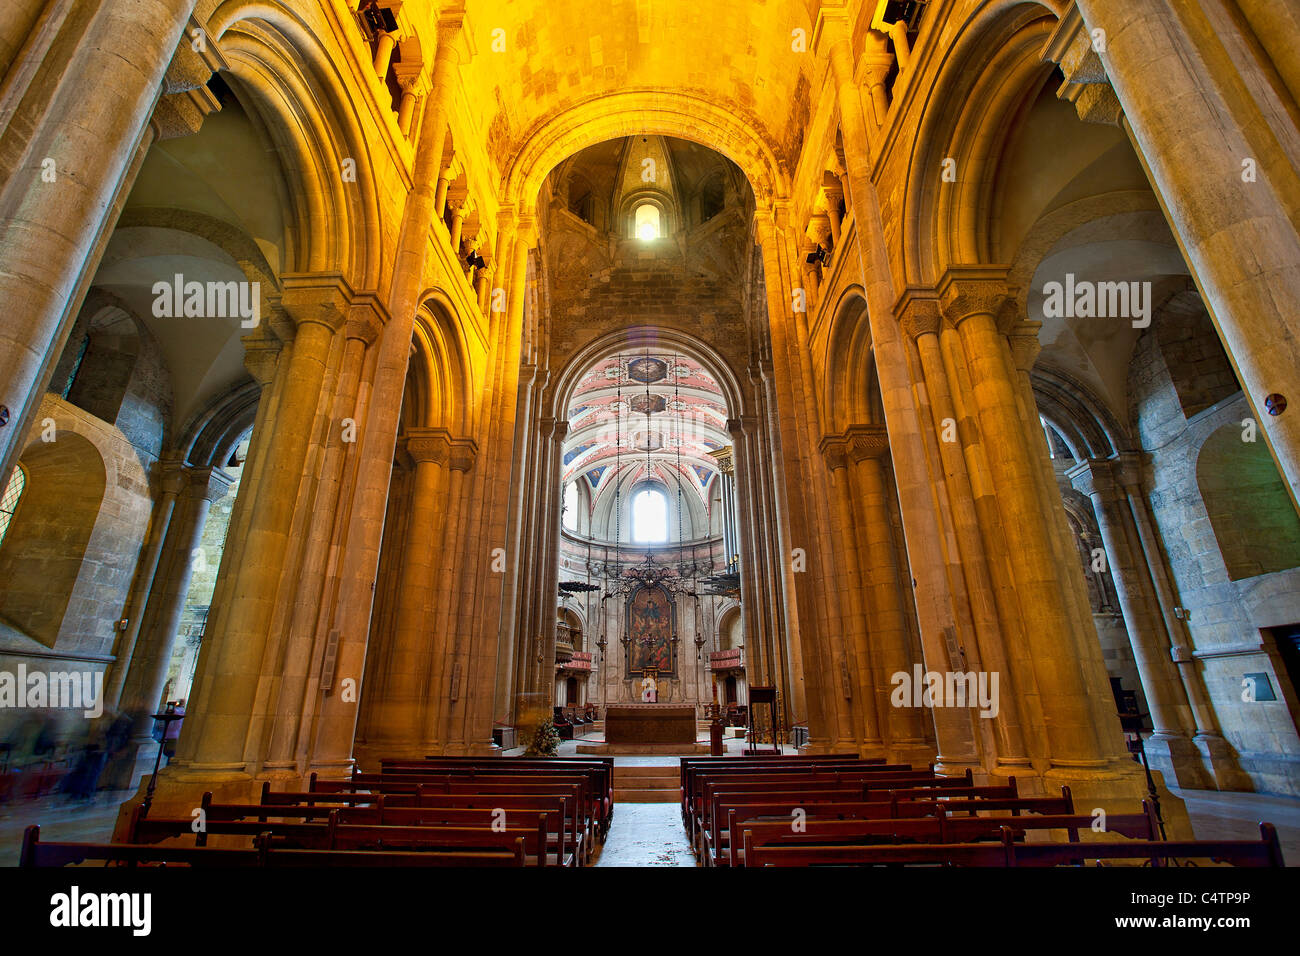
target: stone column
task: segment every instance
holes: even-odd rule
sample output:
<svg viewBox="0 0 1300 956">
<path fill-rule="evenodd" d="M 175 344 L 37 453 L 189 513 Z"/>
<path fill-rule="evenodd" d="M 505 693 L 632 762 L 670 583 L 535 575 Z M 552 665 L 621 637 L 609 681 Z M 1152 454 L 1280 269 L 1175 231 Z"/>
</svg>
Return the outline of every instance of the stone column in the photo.
<svg viewBox="0 0 1300 956">
<path fill-rule="evenodd" d="M 437 690 L 427 683 L 434 647 L 430 621 L 433 581 L 440 560 L 437 551 L 446 514 L 445 495 L 450 444 L 444 429 L 416 428 L 408 430 L 404 445 L 414 465 L 407 535 L 404 542 L 396 617 L 387 674 L 376 675 L 383 697 L 377 709 L 376 739 L 391 748 L 394 756 L 418 756 L 430 694 Z"/>
<path fill-rule="evenodd" d="M 892 676 L 905 673 L 910 681 L 916 661 L 901 596 L 902 581 L 897 564 L 884 466 L 889 454 L 889 439 L 883 427 L 858 425 L 845 432 L 852 496 L 858 508 L 854 524 L 861 534 L 868 593 L 869 621 L 868 634 L 874 662 L 874 693 L 880 715 L 879 731 L 892 758 L 907 762 L 927 763 L 935 756 L 923 730 L 926 713 L 923 708 L 891 706 Z"/>
<path fill-rule="evenodd" d="M 448 112 L 459 55 L 454 44 L 461 28 L 460 13 L 439 20 L 437 46 L 431 80 L 431 91 L 425 102 L 411 190 L 406 199 L 387 308 L 389 316 L 379 340 L 367 417 L 361 435 L 356 482 L 333 621 L 339 637 L 336 673 L 362 684 L 373 597 L 401 406 L 406 383 L 412 334 L 424 280 L 438 172 L 442 169 Z M 350 767 L 358 710 L 356 700 L 332 691 L 322 701 L 312 769 L 337 773 Z"/>
<path fill-rule="evenodd" d="M 1033 657 L 1054 766 L 1100 770 L 1108 762 L 1094 727 L 1087 689 L 1072 637 L 1073 625 L 1058 578 L 1050 528 L 1040 505 L 1033 462 L 1018 410 L 1016 390 L 1008 372 L 1010 362 L 1006 341 L 993 316 L 1000 311 L 1007 292 L 1001 279 L 973 268 L 959 275 L 950 271 L 938 287 L 946 316 L 957 327 L 970 369 L 975 407 L 995 487 L 1027 640 Z"/>
<path fill-rule="evenodd" d="M 158 571 L 178 496 L 184 487 L 184 476 L 178 462 L 164 459 L 158 462 L 160 498 L 155 506 L 148 543 L 142 560 L 139 580 L 132 598 L 129 624 L 116 654 L 116 660 L 104 693 L 104 709 L 116 709 L 119 704 Z"/>
<path fill-rule="evenodd" d="M 80 282 L 87 260 L 116 211 L 113 203 L 132 174 L 164 76 L 196 0 L 141 0 L 97 4 L 94 10 L 69 14 L 59 44 L 45 48 L 45 60 L 23 74 L 17 65 L 9 72 L 6 97 L 19 106 L 0 132 L 0 300 L 0 314 L 8 317 L 0 329 L 0 402 L 11 410 L 10 425 L 0 429 L 0 474 L 9 475 L 75 313 Z"/>
<path fill-rule="evenodd" d="M 1002 625 L 1018 613 L 1017 609 L 998 606 L 981 534 L 974 496 L 958 436 L 958 414 L 953 401 L 938 335 L 942 321 L 938 299 L 927 293 L 913 294 L 910 290 L 900 301 L 901 328 L 914 340 L 923 372 L 925 388 L 933 409 L 939 449 L 963 572 L 966 578 L 980 659 L 986 672 L 999 674 L 999 712 L 993 723 L 996 730 L 997 764 L 1010 773 L 1029 764 L 1017 699 L 1016 686 L 1003 637 Z"/>
<path fill-rule="evenodd" d="M 1098 54 L 1123 111 L 1123 119 L 1228 350 L 1249 399 L 1294 497 L 1300 496 L 1300 244 L 1296 223 L 1300 210 L 1300 176 L 1282 144 L 1293 121 L 1258 101 L 1230 56 L 1206 5 L 1148 0 L 1076 0 L 1085 25 L 1066 15 L 1058 32 L 1072 30 L 1071 49 L 1087 48 L 1089 28 L 1105 30 L 1105 49 Z M 1277 416 L 1264 413 L 1264 399 L 1274 392 L 1287 396 L 1291 408 Z"/>
<path fill-rule="evenodd" d="M 228 493 L 231 479 L 215 468 L 192 468 L 173 463 L 185 483 L 164 547 L 163 578 L 157 582 L 145 612 L 146 618 L 142 637 L 132 657 L 123 692 L 123 709 L 133 717 L 131 745 L 127 762 L 134 756 L 135 767 L 131 779 L 122 783 L 126 786 L 133 786 L 144 773 L 151 772 L 157 746 L 151 735 L 154 723 L 151 716 L 159 707 L 192 576 L 195 552 L 199 547 L 211 504 Z"/>
<path fill-rule="evenodd" d="M 385 80 L 397 42 L 397 36 L 391 32 L 384 32 L 378 38 L 373 63 L 373 67 L 376 75 L 381 81 Z"/>
<path fill-rule="evenodd" d="M 914 601 L 927 666 L 936 671 L 949 670 L 945 634 L 955 631 L 956 621 L 940 546 L 941 535 L 907 356 L 893 311 L 896 300 L 879 198 L 871 178 L 869 139 L 856 82 L 845 11 L 822 7 L 813 44 L 828 55 L 840 109 L 846 168 L 847 193 L 854 211 L 857 247 L 882 403 L 904 527 L 905 546 L 914 586 Z M 963 713 L 964 729 L 951 722 L 954 712 L 946 708 L 934 713 L 940 749 L 963 758 L 970 727 Z"/>
<path fill-rule="evenodd" d="M 835 520 L 841 532 L 842 554 L 837 562 L 840 572 L 840 586 L 845 596 L 847 619 L 845 623 L 846 640 L 852 642 L 857 676 L 856 696 L 862 728 L 860 755 L 867 757 L 883 756 L 886 752 L 881 728 L 886 722 L 881 715 L 882 702 L 879 693 L 878 670 L 873 660 L 864 587 L 864 563 L 858 541 L 865 536 L 854 516 L 854 491 L 849 474 L 849 438 L 823 440 L 822 445 L 832 480 L 836 506 Z"/>
<path fill-rule="evenodd" d="M 1174 593 L 1165 559 L 1149 514 L 1139 466 L 1133 458 L 1123 458 L 1117 477 L 1123 487 L 1138 538 L 1138 543 L 1154 588 L 1154 598 L 1170 642 L 1170 651 L 1191 708 L 1195 732 L 1192 742 L 1201 754 L 1203 766 L 1212 771 L 1218 789 L 1248 789 L 1246 780 L 1239 767 L 1234 752 L 1223 737 L 1200 670 L 1200 663 L 1194 658 L 1185 622 L 1178 618 L 1173 610 L 1179 603 Z"/>
<path fill-rule="evenodd" d="M 270 622 L 279 596 L 280 572 L 286 557 L 299 489 L 335 333 L 343 323 L 351 291 L 338 275 L 285 275 L 282 305 L 296 323 L 289 360 L 277 373 L 286 377 L 241 552 L 223 561 L 222 574 L 235 578 L 218 631 L 209 637 L 204 653 L 211 659 L 205 675 L 208 694 L 203 706 L 202 733 L 187 774 L 218 776 L 243 775 L 261 760 L 260 743 L 252 738 L 257 702 L 257 691 Z"/>
<path fill-rule="evenodd" d="M 1140 572 L 1134 551 L 1136 533 L 1111 461 L 1093 460 L 1084 462 L 1067 474 L 1076 488 L 1090 497 L 1117 597 L 1155 732 L 1147 744 L 1148 758 L 1165 773 L 1173 772 L 1180 786 L 1204 788 L 1208 783 L 1189 740 L 1191 710 L 1175 669 L 1164 634 L 1154 613 L 1154 596 L 1150 593 L 1148 579 Z"/>
</svg>

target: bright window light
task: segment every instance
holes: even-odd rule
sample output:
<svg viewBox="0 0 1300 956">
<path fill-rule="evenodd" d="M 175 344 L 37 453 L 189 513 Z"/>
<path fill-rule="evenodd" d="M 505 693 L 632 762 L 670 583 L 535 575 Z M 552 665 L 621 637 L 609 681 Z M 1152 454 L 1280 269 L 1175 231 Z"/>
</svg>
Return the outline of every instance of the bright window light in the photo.
<svg viewBox="0 0 1300 956">
<path fill-rule="evenodd" d="M 644 241 L 657 239 L 660 235 L 660 217 L 658 208 L 650 203 L 643 203 L 635 209 L 635 231 L 638 238 Z"/>
<path fill-rule="evenodd" d="M 661 543 L 667 541 L 667 502 L 663 493 L 657 490 L 647 489 L 638 493 L 633 500 L 633 541 L 637 543 Z"/>
</svg>

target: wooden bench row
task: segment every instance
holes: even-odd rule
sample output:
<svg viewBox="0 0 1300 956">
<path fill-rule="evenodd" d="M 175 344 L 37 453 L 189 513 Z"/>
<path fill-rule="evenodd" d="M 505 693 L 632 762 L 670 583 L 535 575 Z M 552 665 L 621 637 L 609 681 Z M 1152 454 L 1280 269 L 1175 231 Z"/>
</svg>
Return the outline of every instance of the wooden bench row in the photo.
<svg viewBox="0 0 1300 956">
<path fill-rule="evenodd" d="M 754 829 L 746 829 L 742 838 L 744 866 L 881 866 L 918 865 L 952 867 L 1044 867 L 1085 865 L 1086 861 L 1140 861 L 1155 868 L 1170 865 L 1171 861 L 1192 859 L 1250 867 L 1280 867 L 1284 865 L 1276 830 L 1270 823 L 1260 823 L 1260 841 L 1169 841 L 1138 839 L 1115 842 L 1020 843 L 1014 827 L 1001 826 L 999 843 L 976 842 L 931 844 L 907 843 L 885 845 L 856 843 L 820 844 L 805 840 L 762 842 Z"/>
</svg>

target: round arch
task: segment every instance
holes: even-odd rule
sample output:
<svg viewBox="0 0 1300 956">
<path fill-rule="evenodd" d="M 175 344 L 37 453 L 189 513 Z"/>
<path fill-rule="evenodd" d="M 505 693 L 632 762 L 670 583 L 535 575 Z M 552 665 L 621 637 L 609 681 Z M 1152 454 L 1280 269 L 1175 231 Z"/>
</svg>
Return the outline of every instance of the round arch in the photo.
<svg viewBox="0 0 1300 956">
<path fill-rule="evenodd" d="M 875 366 L 865 293 L 860 285 L 854 284 L 844 290 L 832 311 L 833 318 L 827 348 L 827 357 L 821 401 L 830 433 L 837 433 L 854 424 L 867 424 L 882 420 L 875 400 L 876 384 Z"/>
<path fill-rule="evenodd" d="M 591 98 L 552 117 L 523 143 L 509 164 L 502 203 L 532 204 L 546 176 L 568 157 L 589 146 L 618 137 L 649 134 L 666 135 L 698 143 L 726 155 L 746 174 L 759 207 L 788 195 L 788 175 L 760 132 L 714 102 L 690 93 L 659 90 L 630 90 Z"/>
<path fill-rule="evenodd" d="M 632 352 L 653 349 L 678 351 L 697 361 L 713 375 L 723 393 L 728 412 L 733 419 L 746 414 L 748 405 L 739 378 L 724 357 L 694 335 L 670 328 L 635 326 L 609 332 L 593 340 L 572 355 L 556 377 L 554 386 L 548 390 L 542 415 L 566 420 L 573 393 L 581 377 L 590 366 L 621 351 Z"/>
<path fill-rule="evenodd" d="M 331 56 L 308 25 L 284 4 L 225 0 L 208 19 L 209 35 L 218 41 L 230 67 L 231 89 L 251 114 L 261 120 L 262 132 L 277 151 L 289 194 L 288 221 L 299 225 L 287 244 L 291 257 L 284 272 L 339 272 L 356 289 L 382 288 L 378 193 L 365 139 L 334 63 L 341 58 Z M 356 162 L 356 182 L 345 182 L 340 173 L 345 159 Z"/>
<path fill-rule="evenodd" d="M 949 265 L 992 261 L 987 227 L 993 206 L 998 157 L 1018 115 L 1037 94 L 1052 67 L 1042 62 L 1040 53 L 1057 22 L 1059 4 L 1035 0 L 1002 0 L 981 6 L 964 23 L 946 49 L 938 78 L 920 108 L 920 115 L 934 118 L 917 133 L 909 165 L 902 217 L 904 274 L 908 283 L 933 286 Z M 938 174 L 948 159 L 956 161 L 957 181 L 946 184 Z M 937 107 L 944 102 L 966 104 L 959 113 Z"/>
</svg>

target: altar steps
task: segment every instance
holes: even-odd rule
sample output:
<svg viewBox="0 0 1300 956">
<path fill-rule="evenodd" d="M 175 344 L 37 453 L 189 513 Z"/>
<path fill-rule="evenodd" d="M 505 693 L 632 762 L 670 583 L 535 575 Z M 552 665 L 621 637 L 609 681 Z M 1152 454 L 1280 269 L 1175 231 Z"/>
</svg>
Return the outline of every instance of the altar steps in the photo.
<svg viewBox="0 0 1300 956">
<path fill-rule="evenodd" d="M 659 766 L 621 766 L 616 763 L 614 770 L 614 804 L 625 803 L 667 803 L 680 801 L 680 769 L 679 765 Z"/>
</svg>

